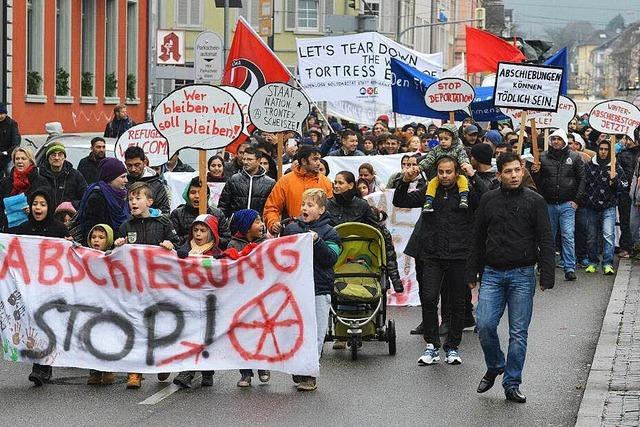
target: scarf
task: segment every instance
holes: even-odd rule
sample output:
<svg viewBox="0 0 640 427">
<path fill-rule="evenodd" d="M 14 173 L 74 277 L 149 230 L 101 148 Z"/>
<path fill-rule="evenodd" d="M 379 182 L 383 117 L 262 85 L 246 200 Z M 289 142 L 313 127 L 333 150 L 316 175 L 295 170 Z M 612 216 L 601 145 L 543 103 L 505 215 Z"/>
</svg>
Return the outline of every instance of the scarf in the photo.
<svg viewBox="0 0 640 427">
<path fill-rule="evenodd" d="M 126 198 L 128 192 L 124 189 L 116 189 L 103 181 L 98 181 L 98 182 L 90 185 L 85 192 L 80 203 L 79 210 L 78 208 L 80 224 L 85 222 L 87 206 L 89 197 L 95 189 L 98 189 L 105 198 L 109 215 L 111 219 L 111 225 L 112 229 L 117 230 L 127 219 L 129 215 L 128 208 L 128 204 Z"/>
<path fill-rule="evenodd" d="M 193 238 L 190 242 L 191 249 L 189 252 L 189 256 L 193 256 L 202 255 L 212 249 L 215 245 L 215 241 L 213 240 L 201 246 L 197 245 L 194 239 Z M 214 251 L 216 254 L 220 251 Z"/>
<path fill-rule="evenodd" d="M 29 178 L 29 174 L 34 170 L 34 166 L 30 164 L 25 170 L 21 172 L 16 168 L 14 167 L 12 172 L 13 186 L 10 195 L 15 195 L 23 193 L 29 188 L 31 184 Z"/>
</svg>

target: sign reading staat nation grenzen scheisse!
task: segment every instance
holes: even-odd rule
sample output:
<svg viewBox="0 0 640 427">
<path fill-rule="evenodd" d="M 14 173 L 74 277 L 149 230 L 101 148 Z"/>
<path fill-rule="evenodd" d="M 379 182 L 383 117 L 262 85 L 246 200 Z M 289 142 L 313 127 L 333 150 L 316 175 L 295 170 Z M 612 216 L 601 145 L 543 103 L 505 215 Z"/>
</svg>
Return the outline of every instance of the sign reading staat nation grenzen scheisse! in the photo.
<svg viewBox="0 0 640 427">
<path fill-rule="evenodd" d="M 171 155 L 183 148 L 192 148 L 206 150 L 222 148 L 230 144 L 242 133 L 244 126 L 243 114 L 240 106 L 232 94 L 218 87 L 198 84 L 185 86 L 170 93 L 153 111 L 153 123 L 155 127 L 168 141 Z"/>
</svg>

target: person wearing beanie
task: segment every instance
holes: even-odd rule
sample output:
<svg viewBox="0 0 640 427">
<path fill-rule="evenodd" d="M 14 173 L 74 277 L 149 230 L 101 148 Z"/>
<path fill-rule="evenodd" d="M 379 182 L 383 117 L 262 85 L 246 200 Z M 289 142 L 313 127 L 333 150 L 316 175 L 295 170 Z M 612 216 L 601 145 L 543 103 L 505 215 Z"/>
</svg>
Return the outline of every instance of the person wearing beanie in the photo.
<svg viewBox="0 0 640 427">
<path fill-rule="evenodd" d="M 72 233 L 75 240 L 84 244 L 87 240 L 89 231 L 97 224 L 106 224 L 115 230 L 128 218 L 129 212 L 126 198 L 127 170 L 125 166 L 120 160 L 113 158 L 104 158 L 100 164 L 98 181 L 87 188 L 79 204 L 78 213 L 75 218 L 81 230 L 81 236 Z"/>
<path fill-rule="evenodd" d="M 71 202 L 62 202 L 56 209 L 54 214 L 56 219 L 62 223 L 67 224 L 76 213 L 77 211 Z"/>
<path fill-rule="evenodd" d="M 64 145 L 60 143 L 53 143 L 46 149 L 46 160 L 40 169 L 40 175 L 47 180 L 48 184 L 53 190 L 52 197 L 53 210 L 63 202 L 72 202 L 75 208 L 78 206 L 81 199 L 87 188 L 86 181 L 80 172 L 74 168 L 72 164 L 66 160 L 66 149 Z"/>
<path fill-rule="evenodd" d="M 492 165 L 493 151 L 491 145 L 484 143 L 476 144 L 471 148 L 471 164 L 472 168 L 468 176 L 475 190 L 481 195 L 490 190 L 499 187 L 499 182 L 495 174 L 492 170 Z"/>
<path fill-rule="evenodd" d="M 575 229 L 575 217 L 576 211 L 585 191 L 585 170 L 581 155 L 569 150 L 567 134 L 563 129 L 557 129 L 549 137 L 549 149 L 540 155 L 540 163 L 531 166 L 531 172 L 539 192 L 545 199 L 547 203 L 552 232 L 554 242 L 558 233 L 560 233 L 562 242 L 562 263 L 565 274 L 565 280 L 570 281 L 576 280 Z"/>
<path fill-rule="evenodd" d="M 188 240 L 181 246 L 177 250 L 178 258 L 194 257 L 198 258 L 207 257 L 217 257 L 221 255 L 220 242 L 220 238 L 218 228 L 219 223 L 217 217 L 209 214 L 204 214 L 196 216 L 190 227 Z M 173 379 L 173 383 L 183 388 L 190 388 L 195 375 L 195 371 L 182 371 Z M 214 370 L 202 371 L 202 387 L 209 387 L 213 385 L 213 380 Z"/>
<path fill-rule="evenodd" d="M 18 126 L 18 123 L 8 115 L 8 111 L 6 106 L 4 103 L 0 103 L 0 178 L 8 174 L 10 162 L 12 158 L 13 152 L 20 145 L 21 137 Z"/>
<path fill-rule="evenodd" d="M 470 162 L 464 147 L 458 138 L 458 128 L 453 124 L 448 123 L 443 125 L 438 129 L 437 133 L 439 144 L 427 153 L 425 157 L 419 164 L 420 170 L 430 176 L 434 173 L 432 170 L 440 159 L 444 157 L 450 157 L 457 161 L 459 167 L 465 168 L 470 167 Z M 427 186 L 426 199 L 423 209 L 423 213 L 433 212 L 432 205 L 438 188 L 440 183 L 439 178 L 436 176 L 429 181 Z M 460 194 L 460 198 L 459 207 L 464 209 L 468 208 L 468 200 L 469 186 L 467 178 L 463 174 L 459 174 L 457 181 L 457 187 Z"/>
<path fill-rule="evenodd" d="M 180 239 L 180 246 L 188 242 L 193 221 L 199 216 L 200 194 L 200 190 L 201 186 L 199 177 L 195 176 L 184 189 L 182 196 L 185 203 L 179 206 L 171 212 L 169 217 Z M 226 248 L 231 238 L 226 217 L 221 209 L 207 206 L 207 214 L 212 215 L 216 217 L 218 230 L 217 234 L 220 239 L 218 246 L 223 249 Z M 207 199 L 209 196 L 210 191 L 207 186 Z"/>
<path fill-rule="evenodd" d="M 265 227 L 259 213 L 252 209 L 241 209 L 232 215 L 229 226 L 232 237 L 227 249 L 223 254 L 230 258 L 235 259 L 247 255 L 257 247 L 257 245 L 266 240 L 265 233 Z M 250 387 L 253 374 L 252 369 L 240 369 L 241 377 L 237 384 L 238 387 Z M 269 381 L 270 377 L 270 371 L 266 370 L 258 370 L 258 376 L 260 381 L 264 383 Z"/>
</svg>

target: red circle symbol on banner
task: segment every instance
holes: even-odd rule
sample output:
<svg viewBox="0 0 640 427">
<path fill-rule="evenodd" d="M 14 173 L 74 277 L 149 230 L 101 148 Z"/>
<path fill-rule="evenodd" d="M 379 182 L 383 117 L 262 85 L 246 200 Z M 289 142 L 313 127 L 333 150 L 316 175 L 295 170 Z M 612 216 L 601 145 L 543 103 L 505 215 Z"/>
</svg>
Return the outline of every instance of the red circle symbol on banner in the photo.
<svg viewBox="0 0 640 427">
<path fill-rule="evenodd" d="M 304 322 L 298 305 L 290 289 L 283 284 L 278 283 L 245 304 L 234 314 L 229 330 L 229 338 L 234 349 L 246 360 L 253 360 L 266 361 L 271 363 L 284 361 L 290 359 L 301 347 L 303 342 Z M 273 309 L 270 313 L 267 307 L 266 301 Z"/>
</svg>

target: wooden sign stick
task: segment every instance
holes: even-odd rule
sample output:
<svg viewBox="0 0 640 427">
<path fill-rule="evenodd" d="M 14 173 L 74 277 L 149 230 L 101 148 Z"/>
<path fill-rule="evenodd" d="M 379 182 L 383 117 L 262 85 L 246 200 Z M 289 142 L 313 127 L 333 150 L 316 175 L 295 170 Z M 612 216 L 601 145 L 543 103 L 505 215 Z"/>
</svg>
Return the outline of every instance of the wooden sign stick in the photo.
<svg viewBox="0 0 640 427">
<path fill-rule="evenodd" d="M 610 173 L 612 176 L 615 172 L 616 168 L 616 149 L 615 151 L 616 143 L 616 136 L 612 134 L 611 138 L 610 155 L 611 159 L 610 164 Z"/>
<path fill-rule="evenodd" d="M 449 112 L 449 121 L 451 124 L 455 124 L 455 112 L 453 111 L 451 112 Z"/>
<path fill-rule="evenodd" d="M 283 139 L 284 135 L 282 132 L 278 132 L 277 135 L 277 158 L 278 156 L 277 163 L 277 178 L 279 179 L 282 177 L 283 173 Z"/>
<path fill-rule="evenodd" d="M 517 154 L 521 155 L 522 153 L 524 143 L 525 127 L 526 129 L 527 111 L 523 109 L 520 121 L 520 125 L 518 139 L 518 143 L 516 151 Z"/>
<path fill-rule="evenodd" d="M 199 178 L 201 186 L 199 192 L 199 205 L 198 209 L 200 215 L 207 213 L 208 202 L 207 193 L 207 187 L 208 189 L 207 180 L 207 154 L 206 150 L 199 150 Z"/>
<path fill-rule="evenodd" d="M 540 161 L 540 155 L 538 145 L 538 133 L 536 128 L 535 119 L 530 119 L 531 135 L 531 149 L 533 156 L 534 160 L 534 164 L 539 165 Z"/>
<path fill-rule="evenodd" d="M 546 128 L 544 130 L 544 151 L 548 151 L 549 145 L 549 140 L 548 142 L 549 136 L 549 130 L 550 129 Z"/>
</svg>

